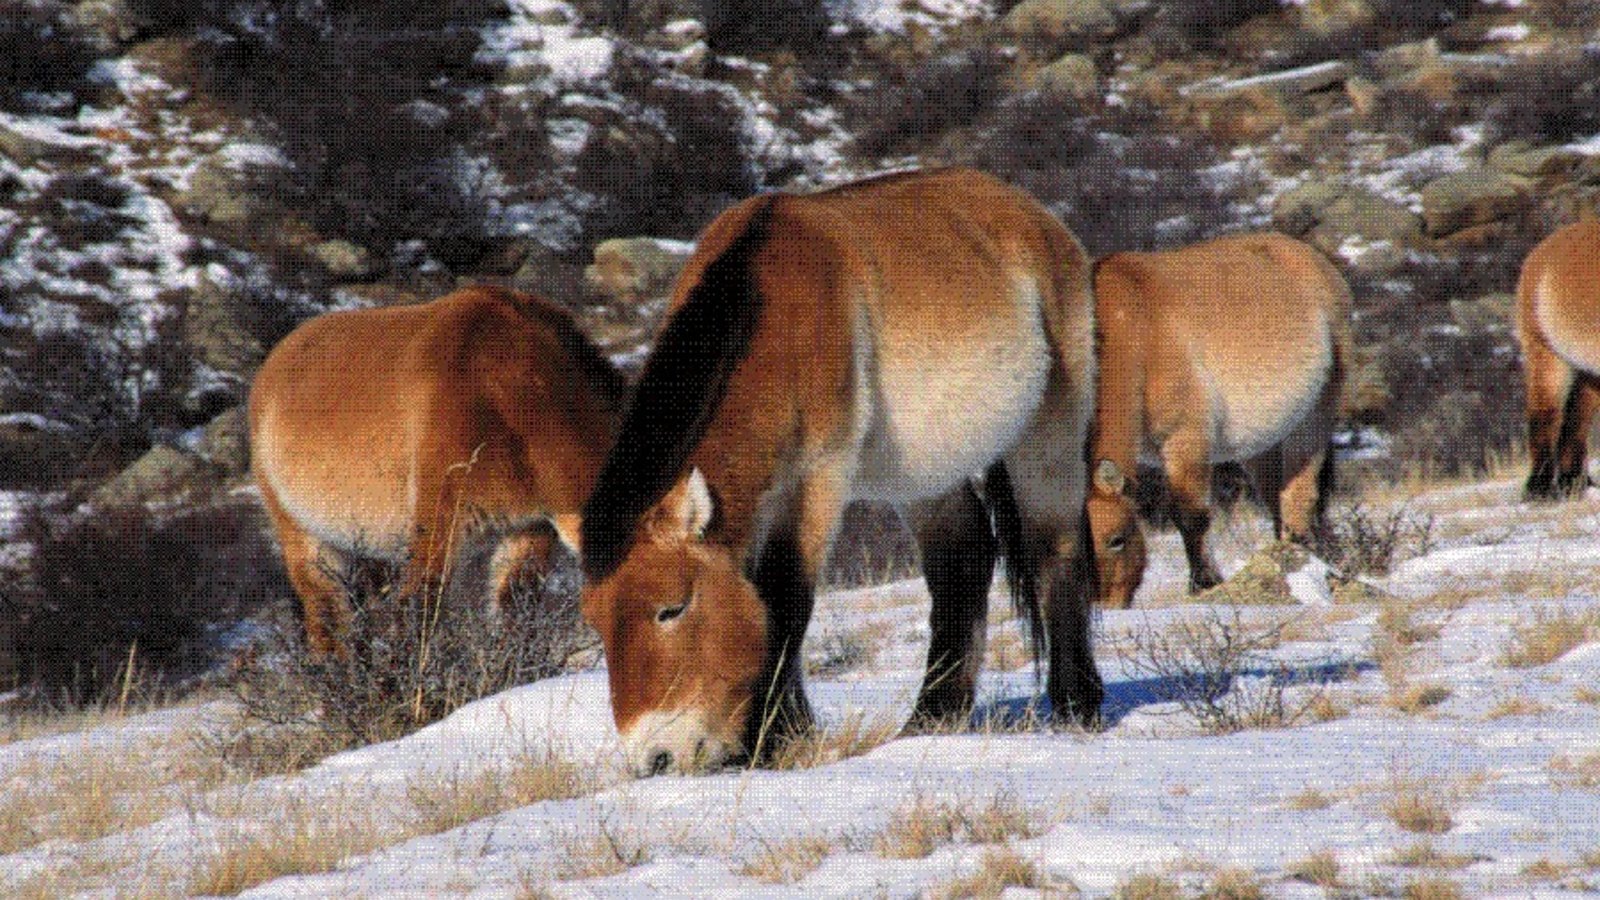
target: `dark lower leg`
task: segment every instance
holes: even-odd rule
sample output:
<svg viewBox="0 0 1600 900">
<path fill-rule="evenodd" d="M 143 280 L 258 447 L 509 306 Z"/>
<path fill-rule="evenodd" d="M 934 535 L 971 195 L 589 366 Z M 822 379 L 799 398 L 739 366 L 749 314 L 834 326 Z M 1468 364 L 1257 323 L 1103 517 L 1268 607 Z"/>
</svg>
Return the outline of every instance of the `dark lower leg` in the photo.
<svg viewBox="0 0 1600 900">
<path fill-rule="evenodd" d="M 1562 495 L 1582 492 L 1588 485 L 1587 474 L 1585 470 L 1588 432 L 1596 411 L 1600 406 L 1600 379 L 1585 376 L 1573 389 L 1564 416 L 1557 450 L 1558 466 L 1555 489 Z"/>
<path fill-rule="evenodd" d="M 1093 656 L 1091 606 L 1093 582 L 1092 550 L 1081 536 L 1060 546 L 1060 553 L 1048 563 L 1040 583 L 1044 585 L 1050 661 L 1047 688 L 1056 720 L 1090 727 L 1097 722 L 1104 695 L 1103 683 Z"/>
<path fill-rule="evenodd" d="M 997 548 L 983 505 L 969 485 L 942 500 L 917 523 L 923 571 L 931 596 L 930 641 L 924 679 L 908 729 L 915 729 L 962 722 L 970 714 L 983 653 L 989 591 Z"/>
<path fill-rule="evenodd" d="M 775 535 L 768 541 L 749 576 L 766 607 L 768 619 L 766 671 L 768 675 L 760 686 L 761 700 L 749 725 L 748 745 L 759 755 L 766 755 L 790 737 L 810 730 L 815 720 L 804 693 L 802 645 L 814 603 L 813 589 L 797 543 L 792 536 Z"/>
</svg>

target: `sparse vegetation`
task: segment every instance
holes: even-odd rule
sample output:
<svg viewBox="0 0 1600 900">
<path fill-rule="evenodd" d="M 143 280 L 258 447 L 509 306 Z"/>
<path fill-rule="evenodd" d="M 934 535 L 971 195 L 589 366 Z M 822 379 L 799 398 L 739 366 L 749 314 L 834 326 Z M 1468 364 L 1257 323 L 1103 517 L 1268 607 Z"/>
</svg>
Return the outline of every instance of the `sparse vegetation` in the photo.
<svg viewBox="0 0 1600 900">
<path fill-rule="evenodd" d="M 1575 758 L 1563 755 L 1553 758 L 1549 765 L 1552 780 L 1559 785 L 1589 789 L 1600 787 L 1600 752 Z"/>
<path fill-rule="evenodd" d="M 1387 513 L 1377 512 L 1357 500 L 1347 505 L 1337 504 L 1328 511 L 1323 526 L 1315 536 L 1314 547 L 1317 554 L 1348 577 L 1387 574 L 1393 566 L 1407 559 L 1425 554 L 1432 549 L 1433 516 L 1414 512 L 1402 506 Z"/>
<path fill-rule="evenodd" d="M 1447 832 L 1455 826 L 1449 810 L 1440 798 L 1419 788 L 1411 786 L 1400 786 L 1392 799 L 1385 804 L 1385 811 L 1396 825 L 1407 831 L 1428 834 L 1438 834 Z"/>
<path fill-rule="evenodd" d="M 971 875 L 951 882 L 936 894 L 945 900 L 957 900 L 961 898 L 998 898 L 1010 887 L 1031 888 L 1049 895 L 1076 894 L 1069 886 L 1058 884 L 1050 880 L 1036 863 L 1023 857 L 1013 848 L 1008 846 L 987 851 L 981 857 L 978 870 Z"/>
<path fill-rule="evenodd" d="M 1236 610 L 1229 616 L 1209 610 L 1202 614 L 1181 619 L 1164 630 L 1149 628 L 1132 631 L 1119 648 L 1134 670 L 1153 680 L 1162 699 L 1173 702 L 1205 733 L 1228 733 L 1251 728 L 1276 728 L 1292 726 L 1304 718 L 1320 689 L 1313 687 L 1298 696 L 1289 692 L 1296 678 L 1290 669 L 1262 655 L 1279 644 L 1283 622 L 1253 623 Z"/>
<path fill-rule="evenodd" d="M 597 785 L 595 776 L 587 770 L 547 749 L 539 750 L 526 749 L 505 767 L 488 768 L 471 775 L 455 772 L 442 777 L 431 773 L 426 777 L 414 779 L 407 785 L 408 800 L 416 812 L 418 829 L 423 833 L 437 833 L 510 809 L 550 800 L 569 799 L 591 793 Z"/>
<path fill-rule="evenodd" d="M 575 586 L 568 571 L 519 577 L 506 608 L 491 617 L 483 599 L 483 578 L 469 562 L 488 555 L 464 547 L 459 574 L 440 584 L 424 584 L 407 594 L 395 588 L 403 583 L 402 564 L 354 561 L 330 570 L 350 611 L 344 655 L 316 656 L 303 649 L 298 625 L 279 622 L 239 664 L 231 686 L 244 714 L 237 730 L 221 747 L 228 757 L 254 767 L 283 770 L 286 761 L 269 756 L 275 752 L 293 751 L 296 765 L 314 761 L 316 755 L 398 737 L 429 724 L 468 702 L 560 671 L 575 654 L 592 645 L 593 636 L 579 620 Z M 471 540 L 493 548 L 496 532 L 491 528 Z"/>
<path fill-rule="evenodd" d="M 570 835 L 563 845 L 562 861 L 557 870 L 557 876 L 562 880 L 578 880 L 614 874 L 649 862 L 653 856 L 652 848 L 644 840 L 637 827 L 616 820 L 610 815 L 602 814 L 593 827 Z"/>
<path fill-rule="evenodd" d="M 1253 871 L 1241 868 L 1223 868 L 1212 873 L 1200 895 L 1201 900 L 1262 900 L 1266 896 L 1263 884 Z"/>
<path fill-rule="evenodd" d="M 816 728 L 805 734 L 791 738 L 776 749 L 767 765 L 774 770 L 796 770 L 813 768 L 864 754 L 891 740 L 900 731 L 897 722 L 885 716 L 871 717 L 864 713 L 857 713 L 834 725 Z"/>
<path fill-rule="evenodd" d="M 1411 879 L 1403 887 L 1401 893 L 1402 900 L 1460 900 L 1464 895 L 1459 883 L 1449 879 L 1438 877 Z"/>
<path fill-rule="evenodd" d="M 1175 881 L 1162 875 L 1150 873 L 1139 873 L 1131 876 L 1119 884 L 1113 895 L 1118 900 L 1179 900 L 1183 895 L 1181 886 Z"/>
<path fill-rule="evenodd" d="M 1306 858 L 1289 864 L 1286 871 L 1289 877 L 1330 890 L 1340 887 L 1340 865 L 1336 856 L 1330 851 L 1319 851 Z"/>
<path fill-rule="evenodd" d="M 1502 660 L 1505 665 L 1516 668 L 1528 668 L 1551 663 L 1582 644 L 1600 639 L 1600 612 L 1590 611 L 1575 613 L 1564 609 L 1554 613 L 1541 610 L 1533 619 L 1515 628 L 1511 640 L 1503 653 Z"/>
<path fill-rule="evenodd" d="M 738 868 L 740 874 L 771 884 L 789 884 L 799 880 L 818 866 L 832 850 L 832 844 L 827 838 L 819 836 L 803 836 L 775 843 L 761 842 L 761 851 Z"/>
<path fill-rule="evenodd" d="M 1286 804 L 1289 809 L 1299 811 L 1306 811 L 1326 809 L 1333 804 L 1334 798 L 1322 791 L 1313 787 L 1307 787 L 1306 789 L 1290 798 Z"/>
<path fill-rule="evenodd" d="M 1039 831 L 1039 814 L 1026 808 L 1011 794 L 999 793 L 984 801 L 968 800 L 934 801 L 918 796 L 889 819 L 889 823 L 876 842 L 879 855 L 894 859 L 916 859 L 926 857 L 940 846 L 960 842 L 982 844 L 1003 843 L 1015 838 L 1029 838 Z"/>
<path fill-rule="evenodd" d="M 1473 857 L 1462 854 L 1442 853 L 1429 841 L 1420 841 L 1399 849 L 1389 859 L 1394 865 L 1406 868 L 1446 869 L 1451 870 L 1463 868 L 1475 861 Z"/>
<path fill-rule="evenodd" d="M 405 836 L 397 825 L 340 806 L 340 802 L 299 798 L 278 805 L 273 816 L 253 821 L 236 820 L 215 850 L 200 857 L 191 874 L 186 890 L 190 894 L 231 896 L 275 878 L 330 871 L 344 859 L 388 845 Z"/>
</svg>

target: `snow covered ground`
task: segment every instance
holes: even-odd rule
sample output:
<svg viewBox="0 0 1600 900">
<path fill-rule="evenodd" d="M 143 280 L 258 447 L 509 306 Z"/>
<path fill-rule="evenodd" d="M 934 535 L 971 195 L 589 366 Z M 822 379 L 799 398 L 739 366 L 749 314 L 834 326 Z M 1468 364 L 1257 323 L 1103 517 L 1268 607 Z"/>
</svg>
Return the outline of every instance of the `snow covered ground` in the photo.
<svg viewBox="0 0 1600 900">
<path fill-rule="evenodd" d="M 1329 682 L 1288 689 L 1291 701 L 1321 694 L 1310 715 L 1287 727 L 1206 735 L 1123 653 L 1129 633 L 1157 633 L 1178 619 L 1228 621 L 1232 611 L 1183 602 L 1181 554 L 1171 534 L 1153 541 L 1154 568 L 1137 610 L 1099 616 L 1110 727 L 1092 735 L 1006 724 L 1006 711 L 1033 695 L 1033 676 L 998 591 L 982 698 L 992 723 L 964 733 L 888 740 L 861 754 L 809 768 L 631 780 L 622 775 L 602 671 L 560 677 L 483 700 L 408 738 L 337 755 L 299 773 L 250 780 L 221 770 L 206 742 L 229 709 L 215 700 L 0 744 L 0 894 L 168 894 L 245 889 L 245 896 L 932 896 L 984 889 L 972 877 L 1014 861 L 1011 897 L 1039 890 L 1155 897 L 1162 888 L 1246 890 L 1217 896 L 1459 896 L 1554 897 L 1592 892 L 1600 877 L 1600 493 L 1557 506 L 1520 506 L 1510 479 L 1433 489 L 1406 501 L 1410 517 L 1433 516 L 1432 547 L 1375 582 L 1387 599 L 1242 609 L 1244 623 L 1289 622 L 1263 664 L 1314 665 Z M 926 637 L 924 587 L 913 581 L 823 596 L 810 641 L 814 698 L 833 736 L 886 731 L 907 715 Z M 477 802 L 498 772 L 556 781 L 537 802 Z M 1213 534 L 1231 568 L 1264 533 L 1253 514 L 1221 520 Z M 1576 647 L 1552 658 L 1546 641 L 1563 635 Z"/>
</svg>

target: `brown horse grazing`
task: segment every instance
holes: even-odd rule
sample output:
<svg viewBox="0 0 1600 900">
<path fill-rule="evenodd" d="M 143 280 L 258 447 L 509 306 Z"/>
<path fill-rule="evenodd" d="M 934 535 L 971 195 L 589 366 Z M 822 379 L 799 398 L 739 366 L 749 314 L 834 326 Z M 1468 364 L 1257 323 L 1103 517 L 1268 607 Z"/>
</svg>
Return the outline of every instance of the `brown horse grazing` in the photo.
<svg viewBox="0 0 1600 900">
<path fill-rule="evenodd" d="M 1589 484 L 1585 469 L 1588 429 L 1600 404 L 1600 222 L 1584 221 L 1561 228 L 1537 245 L 1524 261 L 1519 281 L 1517 318 L 1526 378 L 1528 433 L 1531 468 L 1524 494 L 1531 499 L 1551 499 L 1580 492 Z"/>
<path fill-rule="evenodd" d="M 1033 200 L 984 174 L 956 169 L 885 176 L 810 195 L 770 194 L 746 200 L 711 223 L 677 283 L 669 314 L 583 516 L 584 614 L 603 638 L 616 723 L 635 772 L 688 771 L 771 748 L 768 735 L 788 735 L 812 722 L 801 681 L 801 645 L 813 607 L 813 588 L 848 501 L 863 497 L 899 504 L 918 537 L 933 607 L 928 664 L 912 722 L 946 721 L 970 711 L 983 648 L 987 601 L 996 552 L 1006 553 L 1016 601 L 1034 621 L 1036 641 L 1048 637 L 1050 699 L 1057 714 L 1089 722 L 1097 713 L 1103 692 L 1090 645 L 1088 548 L 1081 522 L 1086 478 L 1083 453 L 1093 401 L 1092 305 L 1087 260 L 1075 238 Z M 988 469 L 987 501 L 980 499 L 969 478 Z"/>
<path fill-rule="evenodd" d="M 473 511 L 506 521 L 575 515 L 595 480 L 624 406 L 625 382 L 561 311 L 534 297 L 478 286 L 421 305 L 329 313 L 301 325 L 271 352 L 254 381 L 249 402 L 250 441 L 255 479 L 278 535 L 292 584 L 302 600 L 308 644 L 319 653 L 334 649 L 348 610 L 325 566 L 358 555 L 408 561 L 407 583 L 413 587 L 443 572 Z M 515 528 L 496 556 L 491 586 L 496 606 L 523 560 L 553 551 L 553 532 Z"/>
<path fill-rule="evenodd" d="M 1087 507 L 1099 570 L 1100 601 L 1117 608 L 1130 607 L 1147 561 L 1145 544 L 1137 522 L 1131 482 L 1140 452 L 1155 451 L 1162 459 L 1190 567 L 1192 591 L 1214 586 L 1222 578 L 1204 543 L 1210 520 L 1210 482 L 1213 463 L 1239 460 L 1250 473 L 1280 536 L 1305 541 L 1319 520 L 1333 474 L 1329 439 L 1338 411 L 1349 350 L 1350 290 L 1331 264 L 1310 246 L 1278 234 L 1225 237 L 1167 253 L 1113 253 L 1095 268 L 1100 382 L 1091 457 L 1093 485 Z"/>
</svg>

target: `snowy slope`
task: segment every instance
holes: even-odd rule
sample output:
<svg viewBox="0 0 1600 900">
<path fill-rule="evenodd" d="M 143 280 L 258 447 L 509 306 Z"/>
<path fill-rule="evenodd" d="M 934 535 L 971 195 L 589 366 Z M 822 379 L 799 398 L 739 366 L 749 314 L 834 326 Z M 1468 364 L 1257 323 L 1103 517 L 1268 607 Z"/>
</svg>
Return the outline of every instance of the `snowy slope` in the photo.
<svg viewBox="0 0 1600 900">
<path fill-rule="evenodd" d="M 1513 482 L 1434 490 L 1411 502 L 1412 510 L 1434 514 L 1436 547 L 1378 582 L 1426 628 L 1410 649 L 1404 680 L 1449 691 L 1431 707 L 1402 710 L 1378 657 L 1384 629 L 1380 604 L 1306 605 L 1289 610 L 1299 627 L 1272 655 L 1281 660 L 1350 662 L 1348 675 L 1325 686 L 1334 717 L 1280 729 L 1207 736 L 1153 695 L 1151 684 L 1110 646 L 1101 649 L 1113 725 L 1097 735 L 987 726 L 968 733 L 891 740 L 862 755 L 809 769 L 629 780 L 621 772 L 601 671 L 561 677 L 485 699 L 408 738 L 335 756 L 302 773 L 202 789 L 161 818 L 90 841 L 54 840 L 12 853 L 0 866 L 0 894 L 91 858 L 121 860 L 97 880 L 109 894 L 137 883 L 162 894 L 192 884 L 181 877 L 298 805 L 331 820 L 408 821 L 419 789 L 444 789 L 519 756 L 554 754 L 598 775 L 593 793 L 493 813 L 439 834 L 403 838 L 343 860 L 332 871 L 276 877 L 245 891 L 248 897 L 387 896 L 666 896 L 713 893 L 743 896 L 916 896 L 977 871 L 993 848 L 958 837 L 921 857 L 897 858 L 887 834 L 944 803 L 971 810 L 999 804 L 1017 811 L 1030 825 L 1009 843 L 1047 882 L 1103 897 L 1136 876 L 1158 876 L 1198 890 L 1220 869 L 1246 869 L 1272 897 L 1326 897 L 1324 888 L 1290 876 L 1314 853 L 1332 854 L 1345 895 L 1397 894 L 1416 878 L 1448 878 L 1471 896 L 1559 896 L 1600 882 L 1600 643 L 1590 640 L 1551 662 L 1518 668 L 1504 662 L 1517 626 L 1600 611 L 1600 496 L 1545 508 L 1516 505 Z M 862 666 L 810 686 L 825 722 L 897 722 L 908 712 L 925 636 L 923 587 L 914 581 L 824 596 L 812 640 L 814 657 L 833 637 L 859 628 L 877 648 Z M 41 760 L 121 748 L 203 731 L 225 707 L 214 704 L 150 713 L 93 729 L 0 745 L 0 779 L 9 800 L 37 783 Z M 1209 611 L 1177 600 L 1183 572 L 1174 538 L 1154 541 L 1156 568 L 1139 610 L 1103 613 L 1098 627 L 1107 638 Z M 981 692 L 992 711 L 1033 693 L 1032 669 L 1015 659 L 1012 671 L 986 673 Z M 762 881 L 761 858 L 801 844 L 822 848 L 791 884 Z M 1429 800 L 1449 815 L 1436 834 L 1405 830 L 1389 810 L 1407 798 Z M 1252 517 L 1220 522 L 1217 538 L 1234 566 L 1262 529 Z M 635 866 L 586 862 L 599 842 Z M 1285 615 L 1284 607 L 1246 609 L 1249 621 Z M 992 645 L 1017 624 L 991 624 Z"/>
</svg>

